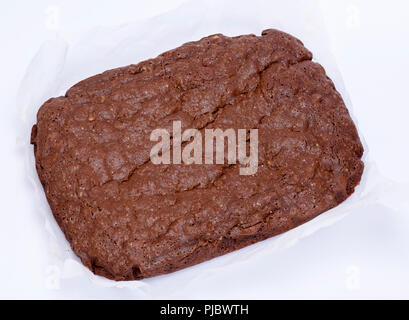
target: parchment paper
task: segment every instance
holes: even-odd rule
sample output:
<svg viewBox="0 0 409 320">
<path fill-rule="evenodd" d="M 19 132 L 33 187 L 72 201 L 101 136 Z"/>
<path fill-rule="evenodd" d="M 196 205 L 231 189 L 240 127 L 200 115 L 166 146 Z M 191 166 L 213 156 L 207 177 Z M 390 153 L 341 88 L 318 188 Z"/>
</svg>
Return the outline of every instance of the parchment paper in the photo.
<svg viewBox="0 0 409 320">
<path fill-rule="evenodd" d="M 74 254 L 55 221 L 47 202 L 36 172 L 33 149 L 29 142 L 31 126 L 35 123 L 37 110 L 48 98 L 63 95 L 67 89 L 82 79 L 109 69 L 126 65 L 154 57 L 167 50 L 172 49 L 188 41 L 197 40 L 210 34 L 221 33 L 231 36 L 252 33 L 260 35 L 262 30 L 269 28 L 276 28 L 298 37 L 314 55 L 314 60 L 322 64 L 340 92 L 359 130 L 359 124 L 353 116 L 352 105 L 338 69 L 330 50 L 330 46 L 319 7 L 315 1 L 273 1 L 265 2 L 254 0 L 247 2 L 237 1 L 191 1 L 174 10 L 148 20 L 112 28 L 95 28 L 91 30 L 85 30 L 80 38 L 70 44 L 61 37 L 44 43 L 26 71 L 26 75 L 21 85 L 17 100 L 21 119 L 21 132 L 20 143 L 25 150 L 27 176 L 31 182 L 37 199 L 38 211 L 44 218 L 44 228 L 49 236 L 49 247 L 50 265 L 55 266 L 57 271 L 56 276 L 62 279 L 70 279 L 78 277 L 86 277 L 98 286 L 129 287 L 144 291 L 147 297 L 156 298 L 165 297 L 170 292 L 193 281 L 205 280 L 208 275 L 214 272 L 226 272 L 236 264 L 246 261 L 256 255 L 271 259 L 278 250 L 283 250 L 319 229 L 330 225 L 341 219 L 354 209 L 374 203 L 391 190 L 391 184 L 377 172 L 375 163 L 368 157 L 368 147 L 360 131 L 365 150 L 364 156 L 365 170 L 361 183 L 352 196 L 339 206 L 286 233 L 218 258 L 172 274 L 139 281 L 125 282 L 115 282 L 92 274 Z"/>
</svg>

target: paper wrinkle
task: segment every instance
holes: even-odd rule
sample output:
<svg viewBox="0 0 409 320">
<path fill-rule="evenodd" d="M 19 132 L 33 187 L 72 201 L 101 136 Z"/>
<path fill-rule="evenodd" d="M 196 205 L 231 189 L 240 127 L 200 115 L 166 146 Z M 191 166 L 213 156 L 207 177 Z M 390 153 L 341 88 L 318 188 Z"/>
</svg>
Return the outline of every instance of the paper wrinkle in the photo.
<svg viewBox="0 0 409 320">
<path fill-rule="evenodd" d="M 69 46 L 63 38 L 57 38 L 45 43 L 30 63 L 20 87 L 17 99 L 22 126 L 19 144 L 24 148 L 27 176 L 31 182 L 38 207 L 38 211 L 44 218 L 44 227 L 49 239 L 49 253 L 51 264 L 60 267 L 61 279 L 72 279 L 78 277 L 85 277 L 100 287 L 138 288 L 151 298 L 166 297 L 167 293 L 190 285 L 194 282 L 204 280 L 213 273 L 220 272 L 238 263 L 243 263 L 255 257 L 273 256 L 275 252 L 291 246 L 320 229 L 331 225 L 351 212 L 382 200 L 383 204 L 390 205 L 396 198 L 395 193 L 398 188 L 395 183 L 384 178 L 378 171 L 375 163 L 368 159 L 368 147 L 361 132 L 359 133 L 365 149 L 363 160 L 365 164 L 365 170 L 360 184 L 353 195 L 340 205 L 320 215 L 311 221 L 280 235 L 212 260 L 171 274 L 138 281 L 117 282 L 93 275 L 73 252 L 53 217 L 35 169 L 35 161 L 32 147 L 29 143 L 31 126 L 36 122 L 36 114 L 39 108 L 48 98 L 63 95 L 72 85 L 85 78 L 112 68 L 139 62 L 190 41 L 215 33 L 222 33 L 230 36 L 251 33 L 260 35 L 262 30 L 269 28 L 276 28 L 294 35 L 302 40 L 308 49 L 313 52 L 315 61 L 319 61 L 325 68 L 341 94 L 358 128 L 359 124 L 353 116 L 352 105 L 338 69 L 330 50 L 328 39 L 317 1 L 299 1 L 286 2 L 271 1 L 267 4 L 252 0 L 251 6 L 240 5 L 240 1 L 226 1 L 188 2 L 177 9 L 147 20 L 118 27 L 97 28 L 85 33 L 77 42 Z M 155 288 L 164 287 L 165 283 L 167 289 L 155 292 Z"/>
</svg>

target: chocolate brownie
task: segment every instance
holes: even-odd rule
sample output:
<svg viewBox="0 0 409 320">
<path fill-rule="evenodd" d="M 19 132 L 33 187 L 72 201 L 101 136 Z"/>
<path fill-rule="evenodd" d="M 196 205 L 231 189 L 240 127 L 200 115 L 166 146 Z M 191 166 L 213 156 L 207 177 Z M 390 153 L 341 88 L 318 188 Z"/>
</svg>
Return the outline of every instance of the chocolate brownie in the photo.
<svg viewBox="0 0 409 320">
<path fill-rule="evenodd" d="M 86 266 L 96 274 L 117 280 L 140 279 L 170 272 L 193 265 L 287 231 L 315 217 L 345 200 L 359 183 L 363 169 L 361 158 L 363 150 L 358 134 L 341 97 L 321 66 L 312 61 L 312 55 L 297 38 L 276 30 L 264 30 L 260 36 L 248 35 L 229 37 L 219 34 L 188 43 L 141 63 L 110 70 L 82 81 L 70 88 L 65 96 L 50 99 L 43 104 L 37 114 L 37 124 L 32 128 L 31 142 L 34 146 L 37 171 L 54 216 L 74 251 Z M 194 128 L 202 132 L 209 128 L 258 129 L 258 171 L 252 175 L 239 175 L 238 164 L 154 164 L 150 159 L 150 150 L 157 143 L 149 140 L 151 132 L 159 127 L 172 131 L 172 122 L 181 121 L 183 129 Z"/>
</svg>

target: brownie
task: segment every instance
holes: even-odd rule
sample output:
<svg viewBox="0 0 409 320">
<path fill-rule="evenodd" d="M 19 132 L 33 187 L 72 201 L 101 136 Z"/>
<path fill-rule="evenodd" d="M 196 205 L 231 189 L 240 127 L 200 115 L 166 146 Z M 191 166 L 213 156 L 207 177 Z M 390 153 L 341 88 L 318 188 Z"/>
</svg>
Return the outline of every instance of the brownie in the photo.
<svg viewBox="0 0 409 320">
<path fill-rule="evenodd" d="M 38 174 L 54 216 L 74 251 L 86 266 L 96 274 L 115 280 L 134 280 L 172 272 L 210 259 L 284 232 L 297 226 L 336 206 L 347 198 L 359 183 L 363 169 L 361 158 L 363 150 L 356 128 L 341 97 L 321 65 L 312 61 L 312 55 L 298 39 L 279 31 L 270 29 L 262 32 L 261 36 L 247 35 L 232 37 L 216 34 L 166 52 L 153 59 L 107 71 L 77 83 L 64 96 L 50 99 L 41 106 L 31 136 Z M 157 142 L 149 140 L 151 132 L 160 127 L 172 132 L 173 121 L 181 121 L 182 129 L 195 128 L 202 132 L 206 129 L 258 129 L 258 170 L 253 175 L 239 175 L 240 164 L 154 164 L 150 158 L 150 151 Z"/>
</svg>

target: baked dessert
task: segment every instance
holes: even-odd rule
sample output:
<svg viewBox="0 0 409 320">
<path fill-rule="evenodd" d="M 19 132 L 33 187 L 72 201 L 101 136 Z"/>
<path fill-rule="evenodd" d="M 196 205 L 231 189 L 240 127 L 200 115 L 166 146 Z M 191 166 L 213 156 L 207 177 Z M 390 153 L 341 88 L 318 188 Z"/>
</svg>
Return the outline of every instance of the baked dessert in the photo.
<svg viewBox="0 0 409 320">
<path fill-rule="evenodd" d="M 82 81 L 70 88 L 65 96 L 49 99 L 40 108 L 31 135 L 35 155 L 37 172 L 54 216 L 74 251 L 86 266 L 96 274 L 115 280 L 134 280 L 166 273 L 190 266 L 284 232 L 309 220 L 344 201 L 359 183 L 363 169 L 361 158 L 363 150 L 358 134 L 341 97 L 321 66 L 312 61 L 312 55 L 299 40 L 285 33 L 270 29 L 262 32 L 261 36 L 249 35 L 230 37 L 218 34 L 185 45 L 138 64 L 110 70 Z M 239 175 L 238 164 L 153 164 L 149 153 L 156 142 L 150 140 L 150 133 L 159 127 L 171 130 L 173 121 L 180 121 L 183 129 L 194 128 L 201 132 L 210 128 L 258 129 L 258 171 L 251 175 Z"/>
</svg>

